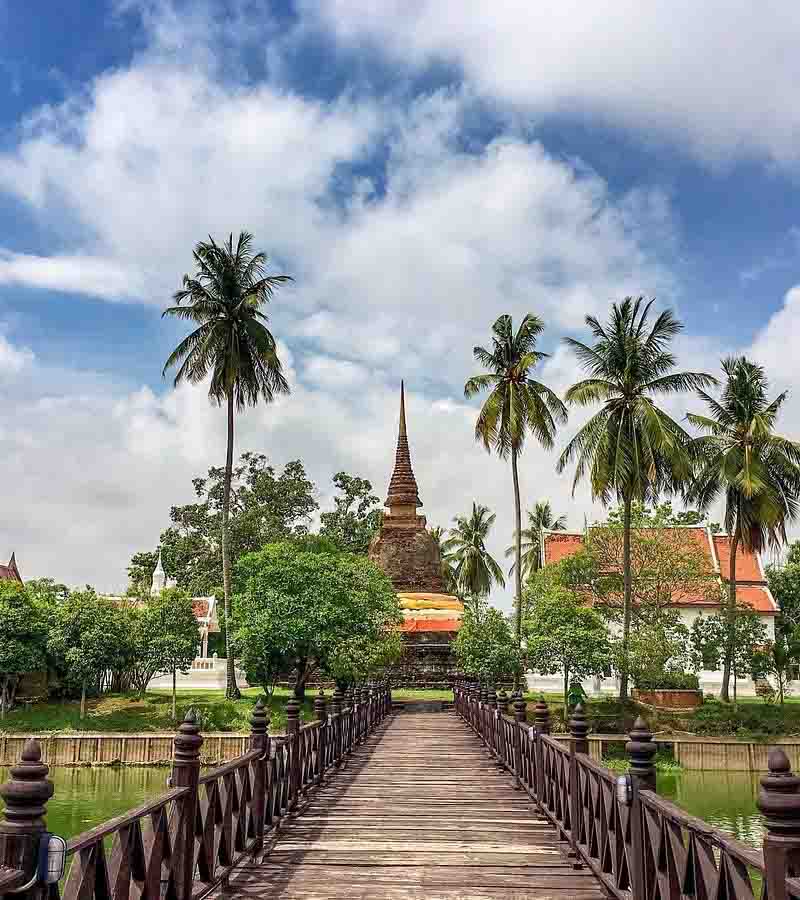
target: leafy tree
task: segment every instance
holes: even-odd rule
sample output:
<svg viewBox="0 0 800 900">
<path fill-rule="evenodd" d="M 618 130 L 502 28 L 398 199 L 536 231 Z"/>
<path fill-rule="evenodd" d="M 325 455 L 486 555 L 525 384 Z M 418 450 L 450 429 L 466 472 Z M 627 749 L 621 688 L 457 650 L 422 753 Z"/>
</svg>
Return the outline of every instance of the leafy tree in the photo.
<svg viewBox="0 0 800 900">
<path fill-rule="evenodd" d="M 484 601 L 480 601 L 465 610 L 463 622 L 453 646 L 459 668 L 464 673 L 488 684 L 509 676 L 519 679 L 522 669 L 520 651 L 507 620 L 500 611 L 490 606 Z"/>
<path fill-rule="evenodd" d="M 110 598 L 99 596 L 88 587 L 85 591 L 73 592 L 57 609 L 56 626 L 50 633 L 48 643 L 49 652 L 60 661 L 60 668 L 66 680 L 80 690 L 81 702 L 81 719 L 85 718 L 87 694 L 91 687 L 99 691 L 106 673 L 126 666 L 131 656 L 132 637 L 129 627 L 129 619 Z"/>
<path fill-rule="evenodd" d="M 780 630 L 786 634 L 800 633 L 800 563 L 790 563 L 781 568 L 769 566 L 766 571 L 769 588 L 778 606 L 780 613 L 776 621 L 776 629 Z"/>
<path fill-rule="evenodd" d="M 716 670 L 728 652 L 728 638 L 733 635 L 733 646 L 730 662 L 730 670 L 734 677 L 733 699 L 736 703 L 736 680 L 747 676 L 758 677 L 760 660 L 759 653 L 767 644 L 767 630 L 758 613 L 746 604 L 740 604 L 732 610 L 726 607 L 721 615 L 709 616 L 698 616 L 692 624 L 691 638 L 695 659 L 695 667 Z"/>
<path fill-rule="evenodd" d="M 220 529 L 225 617 L 231 619 L 231 556 L 228 531 L 232 486 L 234 440 L 234 412 L 262 401 L 269 403 L 279 394 L 289 393 L 289 386 L 284 376 L 274 337 L 267 326 L 268 318 L 262 310 L 280 285 L 291 279 L 286 275 L 267 275 L 267 256 L 252 251 L 252 234 L 242 231 L 234 248 L 232 233 L 226 244 L 219 245 L 212 239 L 197 244 L 193 253 L 196 269 L 194 276 L 184 275 L 182 288 L 174 294 L 175 305 L 166 309 L 163 314 L 194 322 L 198 327 L 179 344 L 167 359 L 163 370 L 179 365 L 174 382 L 202 383 L 210 374 L 209 397 L 214 403 L 227 405 L 227 451 L 223 482 Z M 226 697 L 237 700 L 241 695 L 235 680 L 235 663 L 228 640 Z"/>
<path fill-rule="evenodd" d="M 493 324 L 492 351 L 479 346 L 473 349 L 474 358 L 489 372 L 470 378 L 464 386 L 465 397 L 472 397 L 484 391 L 490 392 L 479 413 L 475 428 L 475 436 L 490 452 L 493 448 L 501 459 L 511 458 L 515 511 L 516 558 L 515 578 L 516 626 L 517 643 L 521 643 L 522 621 L 522 532 L 518 458 L 530 433 L 547 450 L 553 447 L 557 423 L 565 423 L 567 419 L 566 407 L 551 389 L 531 377 L 531 372 L 548 355 L 535 349 L 537 341 L 544 328 L 542 321 L 535 315 L 527 314 L 515 334 L 511 315 L 500 316 Z"/>
<path fill-rule="evenodd" d="M 774 430 L 778 414 L 787 396 L 785 391 L 771 401 L 767 399 L 768 382 L 763 368 L 742 357 L 725 359 L 722 364 L 725 380 L 719 400 L 700 392 L 709 409 L 709 415 L 688 414 L 690 422 L 705 433 L 693 441 L 693 448 L 698 460 L 698 473 L 690 494 L 705 510 L 723 494 L 725 498 L 725 526 L 731 540 L 728 580 L 728 614 L 725 620 L 733 627 L 736 620 L 736 563 L 739 546 L 753 553 L 761 553 L 769 543 L 775 546 L 786 541 L 786 524 L 797 518 L 800 489 L 800 444 L 778 435 Z M 725 639 L 721 700 L 729 700 L 729 682 L 734 663 L 736 637 L 732 629 Z"/>
<path fill-rule="evenodd" d="M 660 493 L 681 490 L 692 474 L 688 448 L 689 436 L 656 402 L 656 398 L 702 388 L 714 383 L 714 378 L 703 373 L 674 372 L 676 361 L 668 346 L 683 326 L 668 310 L 662 312 L 650 326 L 649 315 L 653 303 L 628 297 L 620 304 L 613 304 L 609 322 L 604 326 L 593 315 L 585 318 L 595 341 L 590 345 L 572 338 L 566 339 L 589 376 L 567 390 L 566 403 L 583 407 L 602 406 L 569 442 L 558 462 L 559 473 L 575 460 L 574 487 L 588 475 L 592 496 L 607 505 L 613 498 L 623 505 L 623 615 L 621 649 L 620 700 L 628 699 L 628 651 L 633 603 L 631 552 L 632 504 L 654 502 Z"/>
<path fill-rule="evenodd" d="M 327 670 L 336 681 L 338 686 L 343 689 L 352 684 L 360 682 L 383 673 L 400 659 L 403 647 L 401 633 L 394 629 L 386 629 L 376 637 L 372 635 L 368 636 L 355 635 L 339 641 L 332 651 L 328 659 Z"/>
<path fill-rule="evenodd" d="M 585 604 L 585 599 L 565 585 L 560 567 L 556 565 L 533 574 L 526 590 L 525 618 L 523 624 L 527 664 L 543 674 L 562 674 L 565 706 L 569 706 L 570 684 L 603 672 L 610 666 L 611 647 L 606 624 L 601 614 Z"/>
<path fill-rule="evenodd" d="M 176 717 L 176 673 L 190 668 L 197 654 L 199 639 L 198 625 L 189 596 L 180 588 L 167 588 L 156 597 L 149 598 L 142 606 L 137 608 L 135 616 L 133 682 L 140 694 L 144 694 L 149 683 L 157 673 L 172 674 L 172 718 Z"/>
<path fill-rule="evenodd" d="M 639 502 L 632 503 L 631 516 L 631 528 L 672 528 L 688 526 L 709 527 L 713 533 L 719 533 L 721 529 L 719 523 L 708 521 L 705 514 L 695 509 L 674 510 L 671 501 L 665 501 L 651 507 Z M 624 508 L 617 506 L 611 508 L 608 513 L 607 520 L 608 524 L 622 527 L 624 518 Z"/>
<path fill-rule="evenodd" d="M 378 497 L 372 493 L 372 485 L 369 480 L 341 472 L 333 476 L 333 482 L 340 494 L 334 498 L 335 510 L 320 514 L 320 535 L 329 538 L 339 549 L 355 553 L 366 554 L 371 540 L 380 527 L 383 516 Z"/>
<path fill-rule="evenodd" d="M 777 693 L 780 704 L 784 704 L 786 696 L 790 693 L 790 684 L 792 671 L 800 653 L 797 637 L 776 630 L 775 641 L 767 641 L 763 647 L 758 649 L 754 655 L 753 668 L 753 678 L 771 678 L 775 680 L 777 687 Z"/>
<path fill-rule="evenodd" d="M 690 667 L 690 632 L 681 620 L 676 609 L 661 610 L 658 617 L 650 619 L 632 630 L 629 645 L 629 670 L 636 686 L 641 689 L 656 689 L 671 685 L 677 687 L 674 682 L 682 677 Z M 614 652 L 619 653 L 618 642 L 614 641 Z"/>
<path fill-rule="evenodd" d="M 23 674 L 43 670 L 46 666 L 46 651 L 47 635 L 46 622 L 41 610 L 26 588 L 16 582 L 0 581 L 0 718 L 5 718 L 6 711 L 13 706 L 19 681 Z"/>
<path fill-rule="evenodd" d="M 457 517 L 449 537 L 444 543 L 445 557 L 453 568 L 454 582 L 460 594 L 471 598 L 475 602 L 488 596 L 494 583 L 504 586 L 505 582 L 501 568 L 486 548 L 485 542 L 497 516 L 488 510 L 488 508 L 473 501 L 472 510 L 470 517 Z"/>
<path fill-rule="evenodd" d="M 236 568 L 238 590 L 231 632 L 240 660 L 249 680 L 271 687 L 276 665 L 297 670 L 296 696 L 302 700 L 308 675 L 317 668 L 330 673 L 341 653 L 338 648 L 345 642 L 359 640 L 362 647 L 383 642 L 387 630 L 400 623 L 402 619 L 397 597 L 387 576 L 364 556 L 349 553 L 309 552 L 289 542 L 278 542 L 242 558 Z"/>
<path fill-rule="evenodd" d="M 540 501 L 535 504 L 533 511 L 527 511 L 528 527 L 522 530 L 521 558 L 522 562 L 522 579 L 527 579 L 530 574 L 539 570 L 541 563 L 541 530 L 564 531 L 566 527 L 566 516 L 553 517 L 550 501 Z M 516 555 L 516 539 L 514 544 L 508 547 L 505 552 L 506 559 Z M 511 576 L 516 570 L 516 560 L 508 571 Z"/>
</svg>

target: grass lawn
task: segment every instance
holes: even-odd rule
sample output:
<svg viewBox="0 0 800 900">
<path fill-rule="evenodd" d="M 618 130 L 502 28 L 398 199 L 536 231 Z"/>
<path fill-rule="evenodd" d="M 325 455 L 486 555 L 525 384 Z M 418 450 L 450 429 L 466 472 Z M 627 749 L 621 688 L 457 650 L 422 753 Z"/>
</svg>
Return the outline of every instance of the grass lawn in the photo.
<svg viewBox="0 0 800 900">
<path fill-rule="evenodd" d="M 119 732 L 136 733 L 176 731 L 176 724 L 171 717 L 171 692 L 151 690 L 142 698 L 137 694 L 109 695 L 88 701 L 86 719 L 80 720 L 80 705 L 78 701 L 51 701 L 12 710 L 0 724 L 0 733 L 86 732 L 91 733 Z M 226 701 L 223 691 L 179 691 L 176 696 L 179 722 L 190 707 L 200 712 L 203 732 L 246 732 L 250 730 L 249 719 L 260 690 L 253 688 L 244 691 L 240 701 Z M 285 707 L 290 695 L 289 690 L 278 688 L 270 700 L 270 732 L 284 733 L 286 721 Z M 313 719 L 313 692 L 308 692 L 302 711 L 304 721 Z"/>
</svg>

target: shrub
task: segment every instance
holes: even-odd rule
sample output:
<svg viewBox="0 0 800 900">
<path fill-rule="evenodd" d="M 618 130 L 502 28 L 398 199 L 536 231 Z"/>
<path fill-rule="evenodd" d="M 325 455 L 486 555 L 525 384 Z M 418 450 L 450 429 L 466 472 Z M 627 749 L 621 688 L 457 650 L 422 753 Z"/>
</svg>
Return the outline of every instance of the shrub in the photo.
<svg viewBox="0 0 800 900">
<path fill-rule="evenodd" d="M 642 676 L 636 679 L 635 685 L 637 689 L 645 691 L 668 690 L 699 690 L 699 680 L 697 674 L 668 669 L 656 674 L 651 674 L 646 677 Z"/>
</svg>

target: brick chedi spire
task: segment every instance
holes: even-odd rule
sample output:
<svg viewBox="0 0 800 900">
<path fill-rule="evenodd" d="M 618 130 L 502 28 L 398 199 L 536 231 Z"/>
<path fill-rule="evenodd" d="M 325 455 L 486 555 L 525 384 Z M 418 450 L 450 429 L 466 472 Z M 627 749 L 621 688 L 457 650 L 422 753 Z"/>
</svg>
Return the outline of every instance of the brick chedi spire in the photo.
<svg viewBox="0 0 800 900">
<path fill-rule="evenodd" d="M 404 384 L 401 380 L 400 416 L 395 465 L 388 489 L 388 494 L 385 505 L 390 511 L 389 515 L 398 515 L 402 516 L 415 515 L 416 508 L 423 505 L 419 497 L 418 487 L 411 463 L 410 453 L 407 435 L 404 395 Z"/>
</svg>

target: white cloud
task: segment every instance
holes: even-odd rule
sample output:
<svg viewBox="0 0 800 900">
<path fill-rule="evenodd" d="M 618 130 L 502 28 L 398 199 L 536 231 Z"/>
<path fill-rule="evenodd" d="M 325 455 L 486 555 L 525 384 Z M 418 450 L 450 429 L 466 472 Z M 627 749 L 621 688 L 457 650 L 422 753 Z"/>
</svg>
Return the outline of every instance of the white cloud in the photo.
<svg viewBox="0 0 800 900">
<path fill-rule="evenodd" d="M 796 102 L 800 63 L 796 49 L 800 36 L 800 5 L 788 0 L 757 4 L 747 0 L 653 0 L 647 3 L 625 0 L 609 3 L 568 0 L 558 3 L 533 3 L 523 0 L 488 3 L 483 0 L 463 0 L 457 6 L 432 0 L 385 0 L 377 4 L 369 0 L 304 0 L 305 29 L 317 23 L 357 50 L 367 45 L 399 65 L 423 66 L 438 59 L 460 66 L 467 81 L 484 93 L 510 103 L 535 116 L 550 114 L 588 115 L 636 130 L 650 140 L 658 133 L 686 146 L 703 158 L 717 161 L 751 154 L 794 165 L 799 159 L 800 110 Z"/>
<path fill-rule="evenodd" d="M 28 347 L 16 347 L 0 332 L 0 375 L 9 377 L 21 372 L 25 368 L 34 360 L 34 354 Z"/>
</svg>

